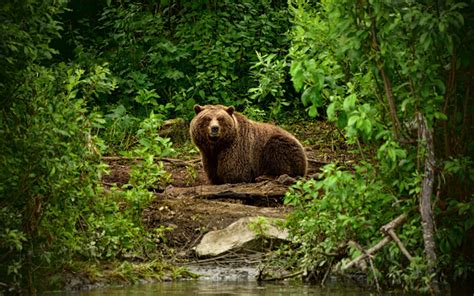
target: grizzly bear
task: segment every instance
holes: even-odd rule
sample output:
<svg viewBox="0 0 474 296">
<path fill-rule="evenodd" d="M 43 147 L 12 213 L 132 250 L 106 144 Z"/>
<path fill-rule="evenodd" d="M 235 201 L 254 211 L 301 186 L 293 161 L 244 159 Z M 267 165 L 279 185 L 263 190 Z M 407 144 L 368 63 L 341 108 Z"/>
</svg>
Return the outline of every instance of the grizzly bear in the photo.
<svg viewBox="0 0 474 296">
<path fill-rule="evenodd" d="M 307 161 L 303 147 L 297 139 L 285 130 L 270 124 L 254 122 L 238 112 L 234 112 L 234 107 L 228 107 L 221 105 L 209 105 L 203 106 L 195 105 L 194 109 L 196 114 L 190 125 L 190 136 L 200 151 L 204 169 L 211 184 L 254 182 L 257 177 L 264 176 L 275 177 L 286 174 L 293 177 L 306 175 Z"/>
</svg>

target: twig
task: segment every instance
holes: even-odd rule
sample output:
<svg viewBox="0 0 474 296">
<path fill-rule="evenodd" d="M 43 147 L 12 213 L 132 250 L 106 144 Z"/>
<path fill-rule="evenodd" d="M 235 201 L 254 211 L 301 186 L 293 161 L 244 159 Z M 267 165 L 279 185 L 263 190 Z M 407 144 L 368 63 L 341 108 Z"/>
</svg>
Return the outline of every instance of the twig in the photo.
<svg viewBox="0 0 474 296">
<path fill-rule="evenodd" d="M 205 233 L 201 231 L 197 237 L 192 241 L 189 242 L 185 244 L 185 246 L 181 248 L 181 251 L 185 251 L 186 252 L 194 246 L 195 246 L 197 242 L 204 234 Z M 209 224 L 207 224 L 206 228 L 210 227 L 209 226 Z"/>
<path fill-rule="evenodd" d="M 360 154 L 362 158 L 363 161 L 366 161 L 365 155 L 362 149 L 359 139 L 357 138 L 356 140 L 358 148 L 359 148 Z"/>
<path fill-rule="evenodd" d="M 331 162 L 324 162 L 313 159 L 309 159 L 307 160 L 309 164 L 310 163 L 311 163 L 323 166 L 328 164 Z"/>
<path fill-rule="evenodd" d="M 391 241 L 391 238 L 387 236 L 385 236 L 381 241 L 371 248 L 367 250 L 366 254 L 363 254 L 342 267 L 342 271 L 344 271 L 352 267 L 360 261 L 364 259 L 367 255 L 371 255 L 374 254 L 384 247 L 387 244 Z"/>
<path fill-rule="evenodd" d="M 325 285 L 326 280 L 332 268 L 333 264 L 333 260 L 331 258 L 331 260 L 323 278 L 321 282 L 321 286 L 324 287 Z"/>
</svg>

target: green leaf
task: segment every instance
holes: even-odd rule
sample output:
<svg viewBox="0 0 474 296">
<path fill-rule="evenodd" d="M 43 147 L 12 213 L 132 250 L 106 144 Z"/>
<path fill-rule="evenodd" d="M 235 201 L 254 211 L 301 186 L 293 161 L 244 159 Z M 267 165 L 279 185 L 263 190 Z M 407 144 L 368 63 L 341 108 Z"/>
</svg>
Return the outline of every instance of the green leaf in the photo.
<svg viewBox="0 0 474 296">
<path fill-rule="evenodd" d="M 300 91 L 303 86 L 304 82 L 305 79 L 304 74 L 302 67 L 302 62 L 294 61 L 291 65 L 290 69 L 290 73 L 292 77 L 293 84 L 296 91 Z"/>
<path fill-rule="evenodd" d="M 313 118 L 317 116 L 318 114 L 317 110 L 317 106 L 313 104 L 309 109 L 308 113 L 310 117 L 314 117 Z"/>
<path fill-rule="evenodd" d="M 339 116 L 337 120 L 337 124 L 336 122 L 337 127 L 341 129 L 346 127 L 347 125 L 347 115 L 344 111 L 343 113 L 339 114 Z"/>
<path fill-rule="evenodd" d="M 447 120 L 448 118 L 444 113 L 440 112 L 435 112 L 434 115 L 435 118 L 439 120 Z"/>
<path fill-rule="evenodd" d="M 333 121 L 335 121 L 336 113 L 336 104 L 337 103 L 334 102 L 330 103 L 327 109 L 327 112 L 328 120 Z"/>
<path fill-rule="evenodd" d="M 353 126 L 357 124 L 358 124 L 360 117 L 359 115 L 355 115 L 355 114 L 350 116 L 347 124 L 349 126 Z"/>
<path fill-rule="evenodd" d="M 343 104 L 343 109 L 347 112 L 348 112 L 354 109 L 355 107 L 356 100 L 357 98 L 355 94 L 350 94 L 352 95 L 347 96 L 344 101 Z"/>
</svg>

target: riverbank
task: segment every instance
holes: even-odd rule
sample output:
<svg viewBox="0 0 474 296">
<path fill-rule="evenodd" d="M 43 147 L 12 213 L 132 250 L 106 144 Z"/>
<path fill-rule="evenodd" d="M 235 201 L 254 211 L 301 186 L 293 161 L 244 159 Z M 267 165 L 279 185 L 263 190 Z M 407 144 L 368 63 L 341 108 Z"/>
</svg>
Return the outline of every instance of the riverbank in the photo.
<svg viewBox="0 0 474 296">
<path fill-rule="evenodd" d="M 198 258 L 193 250 L 207 232 L 222 229 L 241 218 L 250 217 L 284 218 L 292 209 L 283 203 L 283 197 L 288 187 L 292 184 L 292 180 L 266 180 L 251 184 L 238 184 L 213 186 L 208 184 L 197 151 L 188 143 L 180 143 L 179 156 L 175 158 L 156 159 L 163 162 L 165 170 L 171 174 L 170 183 L 164 188 L 149 188 L 154 192 L 155 198 L 142 214 L 142 223 L 150 233 L 158 229 L 167 229 L 163 234 L 163 239 L 157 246 L 163 255 L 161 262 L 155 261 L 151 263 L 147 258 L 132 258 L 128 261 L 106 264 L 105 268 L 97 264 L 77 266 L 77 271 L 67 271 L 64 282 L 66 290 L 90 289 L 111 284 L 132 284 L 159 281 L 167 281 L 180 278 L 193 278 L 200 274 L 205 278 L 205 270 L 215 270 L 209 274 L 217 278 L 245 279 L 250 280 L 258 278 L 258 263 L 267 260 L 270 249 L 261 251 L 256 254 L 229 254 L 215 258 Z M 354 160 L 354 155 L 349 152 L 349 147 L 345 146 L 340 133 L 334 126 L 324 122 L 316 122 L 303 125 L 294 125 L 286 128 L 294 133 L 303 142 L 308 158 L 308 177 L 317 177 L 320 167 L 329 163 L 351 164 Z M 119 187 L 129 183 L 131 167 L 142 160 L 136 158 L 113 156 L 103 158 L 108 165 L 110 173 L 102 178 L 104 188 Z M 215 273 L 216 267 L 224 273 Z M 241 271 L 234 269 L 237 263 Z"/>
</svg>

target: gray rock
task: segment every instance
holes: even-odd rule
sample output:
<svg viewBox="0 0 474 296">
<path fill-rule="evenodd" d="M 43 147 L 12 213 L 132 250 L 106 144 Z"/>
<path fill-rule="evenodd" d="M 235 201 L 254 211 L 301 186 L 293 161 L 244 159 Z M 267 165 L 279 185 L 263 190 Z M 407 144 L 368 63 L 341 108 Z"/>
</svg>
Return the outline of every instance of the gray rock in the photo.
<svg viewBox="0 0 474 296">
<path fill-rule="evenodd" d="M 230 225 L 226 228 L 221 230 L 211 231 L 204 235 L 200 243 L 196 246 L 195 251 L 199 257 L 210 257 L 220 255 L 230 251 L 237 252 L 244 252 L 248 250 L 262 251 L 288 240 L 288 231 L 285 229 L 281 229 L 276 226 L 278 219 L 265 217 L 246 217 L 238 220 Z"/>
</svg>

